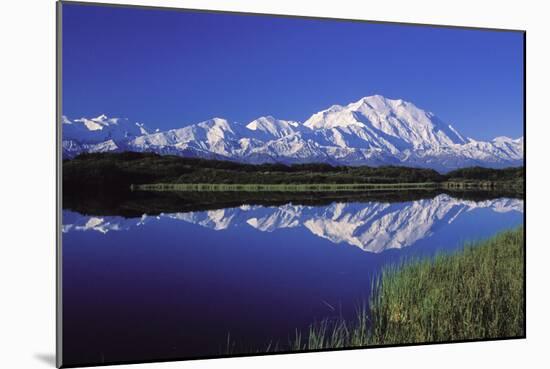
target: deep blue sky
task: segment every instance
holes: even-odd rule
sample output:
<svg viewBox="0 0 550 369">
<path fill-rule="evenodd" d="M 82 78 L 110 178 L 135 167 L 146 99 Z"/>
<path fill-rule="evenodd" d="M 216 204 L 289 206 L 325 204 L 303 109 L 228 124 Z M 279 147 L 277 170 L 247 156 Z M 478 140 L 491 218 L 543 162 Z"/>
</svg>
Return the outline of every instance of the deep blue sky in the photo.
<svg viewBox="0 0 550 369">
<path fill-rule="evenodd" d="M 514 32 L 503 32 L 273 17 L 203 13 L 65 4 L 63 8 L 63 113 L 71 118 L 98 116 L 103 113 L 142 122 L 153 128 L 166 129 L 180 127 L 218 116 L 234 121 L 247 122 L 263 115 L 272 115 L 278 118 L 305 121 L 311 114 L 335 104 L 346 104 L 372 94 L 407 100 L 451 123 L 465 135 L 480 139 L 489 139 L 499 135 L 523 136 L 523 34 Z"/>
</svg>

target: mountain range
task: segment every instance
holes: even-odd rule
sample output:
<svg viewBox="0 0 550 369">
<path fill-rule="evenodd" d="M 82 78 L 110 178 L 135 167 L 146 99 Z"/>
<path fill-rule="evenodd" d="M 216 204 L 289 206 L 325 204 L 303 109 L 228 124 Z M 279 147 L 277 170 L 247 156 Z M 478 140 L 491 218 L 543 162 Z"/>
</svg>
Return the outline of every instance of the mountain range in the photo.
<svg viewBox="0 0 550 369">
<path fill-rule="evenodd" d="M 270 207 L 245 205 L 238 207 L 206 211 L 163 214 L 156 216 L 149 216 L 145 214 L 140 218 L 126 218 L 119 216 L 86 216 L 70 211 L 64 211 L 62 229 L 64 233 L 79 231 L 96 231 L 104 234 L 114 231 L 124 231 L 166 218 L 194 224 L 217 231 L 221 231 L 237 227 L 251 227 L 262 232 L 267 232 L 302 227 L 306 229 L 313 235 L 337 244 L 342 243 L 357 247 L 368 252 L 379 253 L 389 249 L 401 249 L 413 245 L 418 241 L 430 236 L 467 213 L 479 209 L 489 209 L 498 213 L 516 212 L 523 213 L 524 200 L 503 198 L 478 202 L 454 198 L 448 195 L 442 194 L 434 198 L 402 203 L 384 203 L 378 202 L 356 203 L 335 203 L 325 206 L 309 206 L 289 204 Z"/>
<path fill-rule="evenodd" d="M 63 158 L 71 158 L 85 152 L 106 152 L 131 151 L 235 161 L 254 164 L 263 163 L 282 163 L 286 164 L 319 162 L 335 165 L 397 165 L 432 168 L 444 172 L 461 167 L 478 166 L 497 168 L 523 165 L 524 137 L 514 139 L 502 136 L 489 141 L 480 141 L 464 136 L 450 124 L 445 123 L 431 112 L 420 109 L 410 102 L 373 95 L 344 106 L 335 105 L 314 114 L 304 122 L 277 119 L 271 116 L 264 116 L 247 123 L 231 122 L 222 118 L 215 118 L 181 128 L 164 131 L 152 130 L 142 124 L 119 118 L 110 118 L 104 115 L 92 119 L 84 118 L 71 120 L 63 115 Z"/>
</svg>

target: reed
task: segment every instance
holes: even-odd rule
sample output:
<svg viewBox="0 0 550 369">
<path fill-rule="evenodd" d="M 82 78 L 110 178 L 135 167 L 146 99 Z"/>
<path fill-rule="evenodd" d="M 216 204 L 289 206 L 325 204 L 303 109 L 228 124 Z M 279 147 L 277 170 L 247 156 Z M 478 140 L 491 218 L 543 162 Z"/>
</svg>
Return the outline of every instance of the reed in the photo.
<svg viewBox="0 0 550 369">
<path fill-rule="evenodd" d="M 460 252 L 453 254 L 439 254 L 435 258 L 426 260 L 412 260 L 385 268 L 374 282 L 369 304 L 360 308 L 354 321 L 347 321 L 341 318 L 327 319 L 311 325 L 306 335 L 296 332 L 296 339 L 292 346 L 292 350 L 312 350 L 348 347 L 402 344 L 515 337 L 524 337 L 524 229 L 520 229 L 501 233 L 485 241 L 467 244 Z"/>
</svg>

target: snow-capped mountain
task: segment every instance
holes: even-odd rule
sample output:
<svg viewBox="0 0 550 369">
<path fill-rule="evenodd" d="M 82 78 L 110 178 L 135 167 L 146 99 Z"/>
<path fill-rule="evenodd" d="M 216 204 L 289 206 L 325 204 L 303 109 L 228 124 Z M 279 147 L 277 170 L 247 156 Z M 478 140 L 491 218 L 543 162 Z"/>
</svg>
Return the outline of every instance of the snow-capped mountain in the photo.
<svg viewBox="0 0 550 369">
<path fill-rule="evenodd" d="M 358 247 L 366 252 L 379 253 L 389 249 L 400 249 L 411 246 L 420 240 L 430 236 L 446 225 L 450 224 L 466 213 L 480 209 L 489 209 L 497 213 L 518 212 L 523 213 L 524 200 L 503 198 L 478 202 L 458 199 L 443 194 L 433 198 L 401 203 L 382 203 L 378 202 L 358 203 L 336 203 L 326 206 L 308 206 L 288 204 L 279 207 L 245 206 L 207 211 L 165 214 L 154 216 L 143 215 L 140 219 L 129 219 L 114 216 L 112 217 L 84 216 L 68 211 L 64 211 L 63 222 L 63 232 L 86 231 L 96 231 L 102 233 L 128 230 L 133 227 L 138 227 L 162 219 L 171 219 L 194 224 L 217 231 L 221 231 L 236 227 L 251 227 L 261 232 L 270 232 L 292 228 L 302 227 L 308 230 L 311 234 L 337 244 L 346 244 Z"/>
<path fill-rule="evenodd" d="M 303 123 L 277 119 L 271 116 L 260 117 L 248 123 L 235 123 L 219 117 L 178 129 L 151 132 L 139 124 L 131 124 L 126 120 L 101 116 L 91 119 L 82 118 L 71 121 L 65 117 L 63 123 L 63 145 L 65 157 L 73 157 L 82 152 L 133 151 L 230 160 L 251 163 L 275 162 L 290 163 L 320 162 L 347 165 L 400 165 L 432 168 L 442 171 L 469 166 L 505 167 L 523 165 L 523 137 L 516 139 L 498 137 L 489 142 L 464 137 L 452 126 L 443 122 L 432 113 L 421 109 L 407 101 L 389 99 L 379 95 L 366 97 L 345 106 L 334 105 L 313 115 Z"/>
<path fill-rule="evenodd" d="M 127 118 L 110 118 L 105 115 L 101 115 L 92 119 L 82 118 L 71 120 L 65 116 L 62 117 L 62 125 L 63 139 L 62 144 L 64 157 L 70 157 L 85 152 L 101 152 L 125 150 L 127 142 L 138 136 L 148 135 L 152 132 L 142 123 L 131 123 Z"/>
</svg>

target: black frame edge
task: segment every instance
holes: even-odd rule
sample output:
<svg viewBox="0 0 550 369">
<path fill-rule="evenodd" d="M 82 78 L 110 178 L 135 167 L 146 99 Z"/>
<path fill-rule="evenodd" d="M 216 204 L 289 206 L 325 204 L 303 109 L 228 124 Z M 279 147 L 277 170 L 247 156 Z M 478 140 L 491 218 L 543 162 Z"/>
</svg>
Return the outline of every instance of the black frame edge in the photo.
<svg viewBox="0 0 550 369">
<path fill-rule="evenodd" d="M 56 156 L 56 212 L 55 216 L 56 222 L 56 253 L 55 251 L 56 262 L 56 350 L 55 348 L 56 367 L 61 368 L 63 365 L 63 312 L 62 305 L 62 236 L 61 232 L 62 220 L 62 208 L 61 204 L 62 194 L 62 154 L 60 149 L 60 145 L 62 138 L 62 126 L 61 122 L 62 110 L 62 94 L 61 96 L 62 85 L 62 2 L 58 0 L 55 4 L 56 22 L 56 69 L 55 73 L 56 83 L 55 90 L 56 96 L 55 123 L 56 134 L 55 138 Z"/>
<path fill-rule="evenodd" d="M 524 214 L 523 218 L 524 238 L 524 268 L 523 275 L 524 283 L 523 287 L 524 299 L 524 314 L 523 321 L 524 325 L 523 328 L 524 338 L 527 338 L 527 263 L 527 246 L 526 248 L 527 240 L 527 148 L 527 107 L 527 54 L 527 32 L 523 30 L 523 136 L 524 144 L 523 148 L 524 168 Z"/>
</svg>

